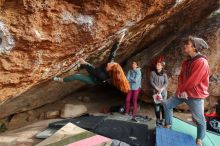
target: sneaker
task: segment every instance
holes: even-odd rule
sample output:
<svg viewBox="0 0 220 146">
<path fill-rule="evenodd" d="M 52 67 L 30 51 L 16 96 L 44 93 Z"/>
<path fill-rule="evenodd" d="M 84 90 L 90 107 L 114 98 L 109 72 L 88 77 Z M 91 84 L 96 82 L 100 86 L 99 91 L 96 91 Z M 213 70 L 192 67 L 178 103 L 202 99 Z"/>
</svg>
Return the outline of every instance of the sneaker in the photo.
<svg viewBox="0 0 220 146">
<path fill-rule="evenodd" d="M 161 119 L 163 120 L 160 120 L 162 126 L 163 125 L 164 127 L 165 123 L 165 119 Z"/>
<path fill-rule="evenodd" d="M 53 80 L 58 82 L 62 82 L 64 80 L 62 78 L 58 77 L 55 76 L 53 79 Z"/>
<path fill-rule="evenodd" d="M 135 122 L 139 123 L 139 120 L 138 120 L 133 116 L 131 120 Z"/>
<path fill-rule="evenodd" d="M 161 124 L 160 119 L 157 119 L 156 122 L 156 126 L 160 126 Z"/>
</svg>

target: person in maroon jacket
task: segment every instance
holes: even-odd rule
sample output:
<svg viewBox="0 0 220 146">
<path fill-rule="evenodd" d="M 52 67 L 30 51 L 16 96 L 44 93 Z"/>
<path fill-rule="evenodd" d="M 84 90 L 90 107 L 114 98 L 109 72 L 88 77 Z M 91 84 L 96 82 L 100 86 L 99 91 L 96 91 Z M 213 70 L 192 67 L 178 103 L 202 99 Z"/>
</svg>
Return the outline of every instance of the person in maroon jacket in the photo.
<svg viewBox="0 0 220 146">
<path fill-rule="evenodd" d="M 197 126 L 197 137 L 196 141 L 197 145 L 201 146 L 202 144 L 202 140 L 204 139 L 206 130 L 206 124 L 204 114 L 204 99 L 209 96 L 208 90 L 209 82 L 209 67 L 207 59 L 204 55 L 201 55 L 200 51 L 203 49 L 207 49 L 208 47 L 207 43 L 202 39 L 200 38 L 190 36 L 184 40 L 183 43 L 183 51 L 188 57 L 188 59 L 182 63 L 182 66 L 180 74 L 178 80 L 178 85 L 175 96 L 169 99 L 163 104 L 165 113 L 165 126 L 166 128 L 170 128 L 172 124 L 172 109 L 176 107 L 178 105 L 184 102 L 188 105 L 191 111 L 193 118 L 196 122 Z"/>
</svg>

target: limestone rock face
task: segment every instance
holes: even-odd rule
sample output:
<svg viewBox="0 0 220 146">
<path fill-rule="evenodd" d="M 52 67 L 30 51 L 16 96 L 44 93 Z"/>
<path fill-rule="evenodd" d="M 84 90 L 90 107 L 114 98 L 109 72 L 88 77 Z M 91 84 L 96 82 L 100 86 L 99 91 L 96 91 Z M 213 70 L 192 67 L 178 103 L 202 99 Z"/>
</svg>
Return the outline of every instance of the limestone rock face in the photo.
<svg viewBox="0 0 220 146">
<path fill-rule="evenodd" d="M 148 50 L 150 55 L 153 52 L 158 52 L 158 49 L 149 50 L 148 47 L 153 44 L 163 42 L 168 45 L 173 40 L 182 32 L 203 19 L 219 7 L 219 0 L 194 0 L 184 1 L 166 0 L 162 1 L 158 0 L 118 0 L 104 1 L 86 0 L 82 1 L 74 0 L 40 0 L 36 1 L 32 0 L 0 1 L 1 8 L 0 23 L 0 107 L 0 118 L 16 113 L 21 112 L 35 108 L 59 99 L 83 86 L 83 84 L 76 82 L 65 84 L 51 82 L 51 78 L 57 75 L 67 75 L 76 72 L 75 66 L 77 58 L 82 57 L 88 61 L 96 65 L 100 65 L 105 59 L 110 47 L 117 36 L 117 33 L 124 28 L 128 28 L 128 34 L 122 44 L 116 58 L 117 62 L 122 62 L 141 51 Z M 74 68 L 68 73 L 70 67 Z"/>
<path fill-rule="evenodd" d="M 210 97 L 205 101 L 207 101 L 205 105 L 207 109 L 214 107 L 218 99 L 220 99 L 220 45 L 219 47 L 220 41 L 220 13 L 217 11 L 210 16 L 194 26 L 183 34 L 179 36 L 172 41 L 168 42 L 156 42 L 151 49 L 153 50 L 157 49 L 159 51 L 153 52 L 145 50 L 134 57 L 130 60 L 136 60 L 140 61 L 143 69 L 144 75 L 143 85 L 143 89 L 148 96 L 143 95 L 143 99 L 146 101 L 151 101 L 151 96 L 150 94 L 151 88 L 149 84 L 149 75 L 152 57 L 153 58 L 158 55 L 163 55 L 166 60 L 166 68 L 165 68 L 169 78 L 169 84 L 168 89 L 171 97 L 175 93 L 177 85 L 178 78 L 182 61 L 186 59 L 182 52 L 181 47 L 181 39 L 190 35 L 197 36 L 205 39 L 209 45 L 209 49 L 202 52 L 205 56 L 207 56 L 210 67 L 210 84 L 209 89 Z M 180 109 L 187 109 L 187 106 L 183 104 L 183 105 L 179 106 Z M 148 57 L 149 61 L 145 61 Z"/>
<path fill-rule="evenodd" d="M 202 53 L 206 56 L 207 56 L 210 67 L 210 83 L 209 90 L 210 96 L 207 100 L 206 108 L 208 108 L 213 107 L 216 103 L 217 99 L 220 99 L 220 15 L 219 13 L 214 15 L 213 15 L 199 24 L 197 25 L 185 35 L 181 35 L 183 37 L 187 35 L 192 35 L 204 38 L 206 40 L 210 47 L 208 50 L 204 50 Z M 176 87 L 177 77 L 180 69 L 181 61 L 185 58 L 181 57 L 180 42 L 180 37 L 174 41 L 165 49 L 164 54 L 166 54 L 166 56 L 168 63 L 167 69 L 168 73 L 170 76 L 170 82 L 169 91 L 173 93 L 174 91 L 175 93 Z"/>
<path fill-rule="evenodd" d="M 191 30 L 186 34 L 188 35 L 192 35 L 204 38 L 207 42 L 208 43 L 210 48 L 208 50 L 204 50 L 202 53 L 206 56 L 207 56 L 210 67 L 210 89 L 209 91 L 212 96 L 220 96 L 220 85 L 219 87 L 220 79 L 220 29 L 220 16 L 218 13 L 217 15 L 212 17 L 205 20 L 201 23 L 197 25 Z M 183 56 L 180 49 L 180 39 L 182 38 L 178 37 L 180 38 L 173 41 L 171 45 L 166 48 L 168 49 L 164 51 L 164 54 L 166 54 L 168 62 L 167 65 L 167 69 L 172 78 L 171 83 L 172 85 L 172 80 L 175 80 L 175 77 L 178 75 L 181 63 L 181 62 L 184 58 L 180 56 Z M 174 92 L 174 87 L 170 86 L 170 91 Z M 180 36 L 183 37 L 187 35 L 185 35 Z"/>
</svg>

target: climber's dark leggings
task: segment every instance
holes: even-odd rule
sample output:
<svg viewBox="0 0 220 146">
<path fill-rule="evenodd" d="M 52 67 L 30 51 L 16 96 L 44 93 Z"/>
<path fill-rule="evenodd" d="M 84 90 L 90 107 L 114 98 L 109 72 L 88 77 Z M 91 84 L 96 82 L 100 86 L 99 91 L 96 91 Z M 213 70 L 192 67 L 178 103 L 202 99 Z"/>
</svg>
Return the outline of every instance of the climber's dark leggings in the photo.
<svg viewBox="0 0 220 146">
<path fill-rule="evenodd" d="M 99 76 L 97 75 L 100 75 L 100 71 L 102 72 L 101 74 L 105 74 L 107 73 L 103 71 L 106 69 L 99 69 L 99 70 L 92 65 L 88 63 L 86 64 L 81 64 L 80 68 L 82 69 L 86 69 L 86 71 L 87 71 L 89 75 L 75 74 L 64 78 L 63 81 L 66 82 L 70 82 L 76 80 L 82 81 L 83 82 L 87 84 L 97 84 L 102 82 L 105 80 L 98 80 Z M 117 41 L 112 47 L 110 51 L 110 53 L 107 61 L 102 67 L 106 68 L 105 67 L 105 65 L 108 63 L 113 61 L 116 55 L 116 52 L 119 46 L 119 44 Z M 107 74 L 106 76 L 108 76 Z"/>
<path fill-rule="evenodd" d="M 90 85 L 97 84 L 97 83 L 94 79 L 93 77 L 92 79 L 92 77 L 88 75 L 88 76 L 80 74 L 75 74 L 64 78 L 63 81 L 66 82 L 71 82 L 75 80 L 77 80 L 83 82 L 87 84 L 92 84 Z"/>
<path fill-rule="evenodd" d="M 94 75 L 95 71 L 95 67 L 90 64 L 82 64 L 81 67 L 82 68 L 86 69 L 89 74 L 89 75 L 76 74 L 68 76 L 68 77 L 63 78 L 63 81 L 66 82 L 71 82 L 75 80 L 78 80 L 83 82 L 87 84 L 96 84 L 98 83 L 95 78 Z"/>
</svg>

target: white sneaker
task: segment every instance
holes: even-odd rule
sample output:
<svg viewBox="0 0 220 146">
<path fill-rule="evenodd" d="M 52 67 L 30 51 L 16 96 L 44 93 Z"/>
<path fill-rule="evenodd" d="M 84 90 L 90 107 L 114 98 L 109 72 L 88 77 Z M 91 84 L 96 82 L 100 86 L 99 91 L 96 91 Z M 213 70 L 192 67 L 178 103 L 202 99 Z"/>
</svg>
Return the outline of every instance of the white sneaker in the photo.
<svg viewBox="0 0 220 146">
<path fill-rule="evenodd" d="M 54 77 L 53 80 L 58 82 L 62 82 L 64 80 L 62 78 L 58 77 Z"/>
</svg>

